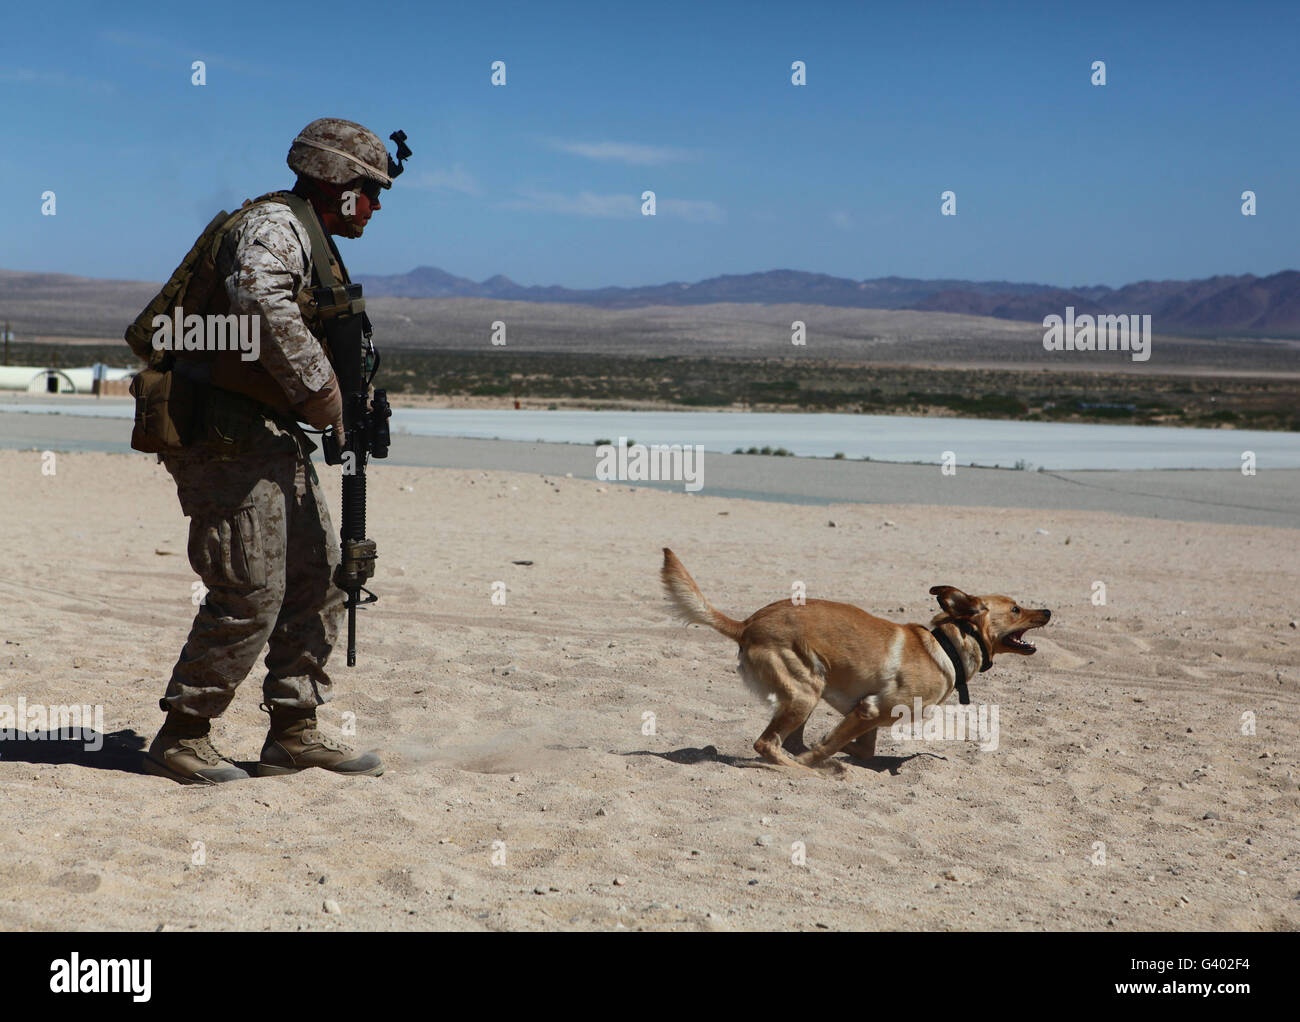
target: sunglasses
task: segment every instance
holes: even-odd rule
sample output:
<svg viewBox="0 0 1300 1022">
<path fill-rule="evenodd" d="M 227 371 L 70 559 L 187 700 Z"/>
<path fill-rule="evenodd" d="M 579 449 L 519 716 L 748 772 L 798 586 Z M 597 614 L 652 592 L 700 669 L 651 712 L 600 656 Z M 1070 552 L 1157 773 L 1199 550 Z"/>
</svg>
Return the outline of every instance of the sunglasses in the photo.
<svg viewBox="0 0 1300 1022">
<path fill-rule="evenodd" d="M 364 179 L 360 191 L 371 203 L 377 202 L 379 198 L 380 192 L 383 187 L 381 183 L 376 180 L 370 179 Z"/>
</svg>

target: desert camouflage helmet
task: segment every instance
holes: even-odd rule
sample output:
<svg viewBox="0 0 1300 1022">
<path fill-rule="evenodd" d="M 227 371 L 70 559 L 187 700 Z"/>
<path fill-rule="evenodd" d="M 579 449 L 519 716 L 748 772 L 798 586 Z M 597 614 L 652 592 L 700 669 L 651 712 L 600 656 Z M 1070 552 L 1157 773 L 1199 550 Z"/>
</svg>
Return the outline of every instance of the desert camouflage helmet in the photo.
<svg viewBox="0 0 1300 1022">
<path fill-rule="evenodd" d="M 379 137 L 361 125 L 351 121 L 335 118 L 320 118 L 307 125 L 293 141 L 287 159 L 288 166 L 300 175 L 339 185 L 347 183 L 361 177 L 378 181 L 385 188 L 391 187 L 392 181 L 387 169 L 391 162 L 383 143 Z"/>
</svg>

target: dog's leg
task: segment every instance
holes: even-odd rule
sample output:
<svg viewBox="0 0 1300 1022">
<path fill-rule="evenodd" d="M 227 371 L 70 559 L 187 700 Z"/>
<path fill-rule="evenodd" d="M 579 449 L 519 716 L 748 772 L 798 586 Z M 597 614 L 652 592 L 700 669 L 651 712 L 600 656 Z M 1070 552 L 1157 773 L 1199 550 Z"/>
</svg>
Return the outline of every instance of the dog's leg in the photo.
<svg viewBox="0 0 1300 1022">
<path fill-rule="evenodd" d="M 815 704 L 815 699 L 811 705 L 806 706 L 799 704 L 788 705 L 780 708 L 763 733 L 754 743 L 754 749 L 766 760 L 777 765 L 798 768 L 804 768 L 801 763 L 783 748 L 783 736 L 791 732 L 806 720 Z"/>
<path fill-rule="evenodd" d="M 858 738 L 849 742 L 843 747 L 843 751 L 862 759 L 872 759 L 876 754 L 876 743 L 880 728 L 874 728 Z"/>
<path fill-rule="evenodd" d="M 751 647 L 745 655 L 746 667 L 756 687 L 766 688 L 777 705 L 777 711 L 762 735 L 754 743 L 755 750 L 767 761 L 777 765 L 805 769 L 783 746 L 786 738 L 796 732 L 800 733 L 820 698 L 824 682 L 812 674 L 793 652 L 767 650 Z"/>
<path fill-rule="evenodd" d="M 805 740 L 804 729 L 806 724 L 806 720 L 799 724 L 797 728 L 784 738 L 783 743 L 783 748 L 792 754 L 796 755 L 807 751 L 808 747 Z"/>
<path fill-rule="evenodd" d="M 874 736 L 874 729 L 890 719 L 883 711 L 877 696 L 869 696 L 859 702 L 823 740 L 815 744 L 806 752 L 797 757 L 797 761 L 804 765 L 816 767 L 839 751 L 849 742 L 869 732 Z"/>
</svg>

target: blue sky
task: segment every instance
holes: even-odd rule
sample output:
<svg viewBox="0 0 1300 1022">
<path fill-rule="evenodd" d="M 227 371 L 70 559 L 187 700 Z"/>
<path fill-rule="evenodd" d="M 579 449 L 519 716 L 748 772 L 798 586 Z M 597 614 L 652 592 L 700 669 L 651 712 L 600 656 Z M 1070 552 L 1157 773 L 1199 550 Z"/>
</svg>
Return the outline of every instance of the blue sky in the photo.
<svg viewBox="0 0 1300 1022">
<path fill-rule="evenodd" d="M 358 119 L 383 137 L 402 127 L 415 154 L 363 238 L 342 249 L 354 273 L 396 273 L 427 263 L 478 280 L 500 272 L 523 284 L 636 285 L 787 267 L 860 279 L 890 275 L 1118 285 L 1136 280 L 1270 272 L 1300 266 L 1300 200 L 1297 196 L 1300 4 L 1068 4 L 666 3 L 316 4 L 294 7 L 233 2 L 214 4 L 11 4 L 0 46 L 0 190 L 5 202 L 0 268 L 163 280 L 213 213 L 293 181 L 284 159 L 293 135 L 319 115 Z M 658 216 L 639 215 L 642 190 L 657 192 Z M 958 216 L 940 216 L 940 192 L 956 191 Z M 1239 214 L 1244 189 L 1258 193 L 1258 216 Z M 1090 85 L 1090 63 L 1106 60 L 1108 85 Z M 793 60 L 807 62 L 808 86 L 790 85 Z M 507 86 L 490 85 L 491 61 L 506 61 Z M 190 85 L 191 61 L 206 60 L 207 85 Z M 56 191 L 57 217 L 40 215 L 40 194 Z"/>
</svg>

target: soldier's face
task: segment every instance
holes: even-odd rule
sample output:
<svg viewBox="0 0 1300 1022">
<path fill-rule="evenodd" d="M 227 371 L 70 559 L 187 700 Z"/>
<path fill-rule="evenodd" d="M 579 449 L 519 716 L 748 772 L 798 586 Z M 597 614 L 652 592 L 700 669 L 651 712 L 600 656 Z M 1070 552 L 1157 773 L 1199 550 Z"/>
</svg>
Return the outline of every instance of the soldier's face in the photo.
<svg viewBox="0 0 1300 1022">
<path fill-rule="evenodd" d="M 350 238 L 360 238 L 367 224 L 375 212 L 382 208 L 379 198 L 379 187 L 360 180 L 338 188 L 338 212 L 321 220 L 330 234 Z"/>
</svg>

